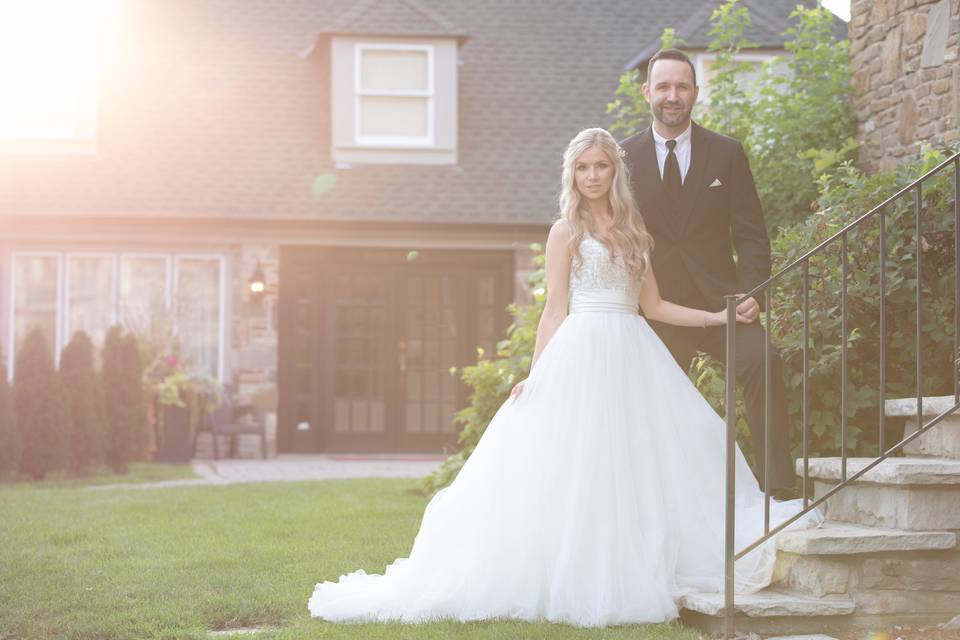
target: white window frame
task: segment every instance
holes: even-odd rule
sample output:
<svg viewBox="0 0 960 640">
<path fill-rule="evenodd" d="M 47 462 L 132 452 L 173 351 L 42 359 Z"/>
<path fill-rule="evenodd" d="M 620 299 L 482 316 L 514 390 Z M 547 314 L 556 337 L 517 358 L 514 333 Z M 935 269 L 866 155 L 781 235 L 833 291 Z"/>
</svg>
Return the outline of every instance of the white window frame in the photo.
<svg viewBox="0 0 960 640">
<path fill-rule="evenodd" d="M 67 266 L 70 257 L 79 256 L 113 257 L 112 321 L 118 323 L 120 296 L 120 265 L 123 258 L 137 258 L 160 259 L 164 260 L 165 294 L 164 304 L 166 312 L 172 310 L 176 292 L 179 259 L 216 260 L 218 264 L 219 286 L 219 346 L 216 379 L 222 383 L 226 382 L 227 320 L 228 287 L 226 255 L 218 253 L 207 253 L 147 251 L 128 252 L 32 250 L 14 250 L 9 253 L 7 332 L 7 369 L 8 379 L 12 380 L 14 375 L 16 299 L 15 284 L 16 263 L 17 257 L 54 257 L 57 261 L 56 286 L 56 306 L 54 358 L 55 364 L 59 368 L 60 355 L 65 341 L 64 335 L 69 328 L 69 302 Z M 179 329 L 174 325 L 173 332 Z"/>
<path fill-rule="evenodd" d="M 15 331 L 16 307 L 16 261 L 18 257 L 56 257 L 57 265 L 56 269 L 55 320 L 53 353 L 55 366 L 59 366 L 59 361 L 62 341 L 61 337 L 63 318 L 60 312 L 64 303 L 64 282 L 63 253 L 55 251 L 29 250 L 17 250 L 10 253 L 9 285 L 8 348 L 7 353 L 8 363 L 7 370 L 9 379 L 13 379 L 15 363 L 16 339 Z"/>
<path fill-rule="evenodd" d="M 218 272 L 220 293 L 219 297 L 218 318 L 220 335 L 218 336 L 221 347 L 218 351 L 216 378 L 220 381 L 224 382 L 224 374 L 226 343 L 226 272 L 224 256 L 219 254 L 191 253 L 175 253 L 173 256 L 172 287 L 168 287 L 168 291 L 176 300 L 179 287 L 179 281 L 180 261 L 185 259 L 202 260 L 216 260 L 218 264 Z M 173 321 L 174 325 L 173 329 L 175 333 L 179 332 L 177 315 L 174 315 Z M 168 310 L 173 307 L 168 300 Z"/>
<path fill-rule="evenodd" d="M 435 85 L 435 46 L 427 44 L 407 44 L 367 43 L 361 42 L 354 44 L 354 141 L 358 146 L 379 147 L 423 148 L 435 146 L 435 102 L 436 98 Z M 423 91 L 398 91 L 364 90 L 362 86 L 362 58 L 364 50 L 413 51 L 427 53 L 427 89 Z M 427 99 L 427 135 L 423 137 L 385 136 L 361 136 L 361 103 L 363 97 L 414 97 Z"/>
<path fill-rule="evenodd" d="M 709 97 L 709 88 L 706 81 L 706 64 L 716 60 L 717 54 L 707 51 L 695 54 L 693 61 L 696 72 L 698 83 L 701 89 L 699 97 L 699 101 L 706 101 Z M 739 52 L 734 57 L 734 62 L 758 62 L 762 63 L 777 57 L 786 57 L 787 51 L 780 51 L 776 52 L 765 53 Z"/>
<path fill-rule="evenodd" d="M 62 342 L 65 346 L 72 336 L 70 321 L 71 280 L 69 267 L 71 259 L 77 257 L 109 258 L 111 262 L 112 279 L 111 304 L 111 325 L 116 324 L 117 320 L 117 313 L 119 285 L 118 281 L 119 273 L 119 264 L 118 255 L 114 253 L 102 252 L 71 251 L 64 254 L 64 276 L 65 290 L 63 299 L 64 309 L 62 318 L 63 328 Z"/>
<path fill-rule="evenodd" d="M 164 301 L 164 310 L 168 312 L 171 310 L 173 298 L 172 287 L 172 256 L 178 255 L 174 253 L 148 252 L 122 252 L 117 255 L 117 276 L 115 282 L 116 291 L 114 297 L 115 303 L 119 306 L 119 301 L 120 284 L 119 280 L 120 272 L 120 266 L 124 258 L 133 258 L 164 259 L 165 292 Z"/>
</svg>

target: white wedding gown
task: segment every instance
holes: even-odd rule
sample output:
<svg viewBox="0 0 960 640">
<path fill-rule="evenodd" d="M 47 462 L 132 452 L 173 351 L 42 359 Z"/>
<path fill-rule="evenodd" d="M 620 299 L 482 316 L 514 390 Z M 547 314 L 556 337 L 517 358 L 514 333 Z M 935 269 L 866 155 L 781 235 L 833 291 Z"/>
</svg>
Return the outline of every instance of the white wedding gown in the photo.
<svg viewBox="0 0 960 640">
<path fill-rule="evenodd" d="M 381 576 L 358 571 L 317 585 L 308 605 L 311 616 L 333 621 L 371 620 L 417 622 L 439 619 L 471 620 L 501 618 L 556 621 L 581 626 L 667 621 L 678 616 L 677 599 L 687 592 L 720 590 L 723 583 L 725 424 L 695 388 L 638 311 L 638 290 L 620 259 L 610 261 L 604 244 L 588 236 L 581 245 L 582 267 L 571 271 L 570 312 L 543 352 L 518 399 L 504 402 L 454 482 L 431 499 L 408 558 L 397 559 Z M 763 530 L 763 494 L 738 448 L 736 478 L 736 542 L 739 549 L 756 539 Z M 737 592 L 752 592 L 769 584 L 776 559 L 772 540 L 736 562 Z M 773 525 L 798 511 L 799 503 L 770 503 Z M 803 524 L 817 522 L 816 513 Z"/>
</svg>

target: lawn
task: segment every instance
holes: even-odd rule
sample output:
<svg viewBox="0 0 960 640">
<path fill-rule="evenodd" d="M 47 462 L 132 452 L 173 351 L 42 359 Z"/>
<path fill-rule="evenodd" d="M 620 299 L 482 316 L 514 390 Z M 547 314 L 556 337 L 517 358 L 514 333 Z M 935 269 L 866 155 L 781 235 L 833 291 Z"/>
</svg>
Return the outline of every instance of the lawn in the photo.
<svg viewBox="0 0 960 640">
<path fill-rule="evenodd" d="M 312 638 L 390 639 L 503 638 L 581 639 L 658 638 L 689 640 L 697 634 L 677 625 L 628 626 L 596 630 L 514 622 L 336 625 L 310 619 L 305 605 L 315 583 L 358 568 L 378 573 L 393 559 L 407 554 L 426 500 L 412 493 L 413 480 L 356 480 L 135 490 L 124 488 L 91 490 L 85 481 L 62 480 L 55 483 L 0 485 L 0 639 L 211 638 L 210 631 L 256 627 L 266 629 L 258 634 L 231 637 L 285 640 Z"/>
</svg>

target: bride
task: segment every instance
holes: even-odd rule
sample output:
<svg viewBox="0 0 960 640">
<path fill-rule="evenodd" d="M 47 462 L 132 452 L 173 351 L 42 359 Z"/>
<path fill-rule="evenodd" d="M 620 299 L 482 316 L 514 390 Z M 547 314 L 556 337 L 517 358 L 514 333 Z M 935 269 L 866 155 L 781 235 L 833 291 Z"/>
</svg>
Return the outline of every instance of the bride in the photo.
<svg viewBox="0 0 960 640">
<path fill-rule="evenodd" d="M 453 483 L 429 501 L 409 557 L 398 559 L 379 576 L 359 571 L 317 584 L 308 605 L 311 616 L 333 621 L 386 620 L 416 622 L 440 619 L 471 620 L 502 618 L 551 621 L 586 626 L 665 621 L 678 617 L 677 599 L 688 592 L 720 590 L 723 582 L 725 424 L 695 388 L 638 311 L 638 305 L 647 318 L 684 326 L 723 325 L 726 314 L 682 307 L 661 299 L 648 256 L 653 246 L 631 194 L 627 171 L 614 138 L 603 129 L 586 129 L 572 139 L 564 155 L 559 220 L 551 227 L 546 246 L 547 298 L 538 330 L 531 374 L 514 388 Z M 736 457 L 737 549 L 754 541 L 763 530 L 763 494 L 738 448 Z M 775 543 L 771 539 L 736 562 L 736 590 L 753 592 L 769 584 L 775 563 Z M 798 512 L 798 502 L 771 503 L 771 525 Z"/>
</svg>

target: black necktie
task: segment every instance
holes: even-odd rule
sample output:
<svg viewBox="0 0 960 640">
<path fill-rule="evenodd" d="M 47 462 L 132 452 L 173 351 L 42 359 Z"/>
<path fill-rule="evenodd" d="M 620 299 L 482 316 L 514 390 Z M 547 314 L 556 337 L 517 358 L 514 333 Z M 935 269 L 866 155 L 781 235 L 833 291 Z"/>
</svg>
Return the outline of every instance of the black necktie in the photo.
<svg viewBox="0 0 960 640">
<path fill-rule="evenodd" d="M 679 202 L 682 183 L 678 160 L 675 152 L 676 140 L 666 140 L 666 145 L 668 152 L 664 167 L 663 182 L 667 196 L 674 204 Z"/>
</svg>

